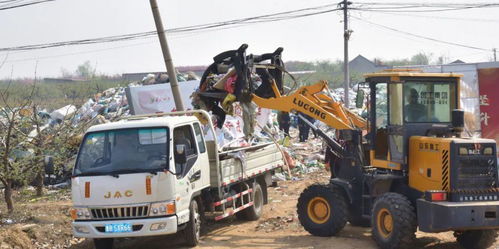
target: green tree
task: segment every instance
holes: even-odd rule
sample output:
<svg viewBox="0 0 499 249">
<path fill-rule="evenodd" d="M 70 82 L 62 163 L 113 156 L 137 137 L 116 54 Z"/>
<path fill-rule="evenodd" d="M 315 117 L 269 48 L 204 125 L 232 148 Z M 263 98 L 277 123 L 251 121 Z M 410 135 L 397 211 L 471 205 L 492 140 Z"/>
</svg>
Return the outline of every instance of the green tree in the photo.
<svg viewBox="0 0 499 249">
<path fill-rule="evenodd" d="M 431 61 L 432 55 L 431 53 L 420 52 L 411 57 L 410 62 L 414 65 L 429 65 L 430 61 Z"/>
<path fill-rule="evenodd" d="M 31 162 L 33 158 L 32 154 L 28 149 L 25 142 L 32 127 L 29 121 L 30 111 L 29 106 L 31 105 L 32 93 L 22 99 L 16 99 L 12 100 L 12 96 L 9 91 L 9 87 L 0 92 L 0 106 L 4 106 L 0 110 L 0 181 L 4 187 L 4 198 L 9 213 L 14 212 L 14 205 L 12 195 L 15 182 L 22 182 L 29 178 L 28 175 L 32 174 L 31 166 Z M 18 103 L 14 105 L 10 103 Z"/>
<path fill-rule="evenodd" d="M 78 66 L 75 72 L 76 75 L 87 79 L 92 77 L 94 73 L 94 69 L 92 67 L 90 63 L 90 61 L 85 61 L 84 63 Z"/>
</svg>

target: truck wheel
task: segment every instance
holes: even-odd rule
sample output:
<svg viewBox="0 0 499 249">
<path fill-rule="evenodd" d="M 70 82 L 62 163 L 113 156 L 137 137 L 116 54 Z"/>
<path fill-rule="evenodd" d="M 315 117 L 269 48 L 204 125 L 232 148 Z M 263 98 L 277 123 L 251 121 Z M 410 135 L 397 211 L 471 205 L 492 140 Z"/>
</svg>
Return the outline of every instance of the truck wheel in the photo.
<svg viewBox="0 0 499 249">
<path fill-rule="evenodd" d="M 372 236 L 380 248 L 385 249 L 390 249 L 407 248 L 415 238 L 415 234 L 417 225 L 416 220 L 416 216 L 414 208 L 408 199 L 403 195 L 396 193 L 385 193 L 376 199 L 373 209 L 371 218 Z"/>
<path fill-rule="evenodd" d="M 197 246 L 200 240 L 201 228 L 201 221 L 202 223 L 201 215 L 199 211 L 199 206 L 197 201 L 196 200 L 192 200 L 189 208 L 190 212 L 189 216 L 189 221 L 186 227 L 183 232 L 184 234 L 185 241 L 187 246 L 192 247 L 193 247 Z"/>
<path fill-rule="evenodd" d="M 252 193 L 253 205 L 235 214 L 238 219 L 253 221 L 258 220 L 261 216 L 263 212 L 263 205 L 264 201 L 263 192 L 260 184 L 256 183 L 253 186 L 253 191 Z"/>
<path fill-rule="evenodd" d="M 297 206 L 297 210 L 299 221 L 306 231 L 315 236 L 322 236 L 320 237 L 332 236 L 336 234 L 344 228 L 347 220 L 347 204 L 342 190 L 334 185 L 314 184 L 305 189 L 301 194 L 298 200 Z"/>
<path fill-rule="evenodd" d="M 485 249 L 491 247 L 496 240 L 497 236 L 497 230 L 470 230 L 472 231 L 456 232 L 455 231 L 454 235 L 457 239 L 458 243 L 465 249 Z"/>
<path fill-rule="evenodd" d="M 97 239 L 93 239 L 95 248 L 98 249 L 112 249 L 113 247 L 113 243 L 114 239 L 112 238 L 99 238 L 101 239 L 95 238 Z"/>
</svg>

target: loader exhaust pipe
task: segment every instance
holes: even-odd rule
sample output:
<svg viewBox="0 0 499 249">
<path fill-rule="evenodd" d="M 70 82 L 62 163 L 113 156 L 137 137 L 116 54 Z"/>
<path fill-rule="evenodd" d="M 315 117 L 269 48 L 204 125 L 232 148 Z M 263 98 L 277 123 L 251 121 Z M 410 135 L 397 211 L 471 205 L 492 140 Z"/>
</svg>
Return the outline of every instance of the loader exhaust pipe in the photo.
<svg viewBox="0 0 499 249">
<path fill-rule="evenodd" d="M 453 131 L 456 136 L 457 137 L 461 137 L 461 134 L 464 130 L 464 111 L 460 109 L 456 109 L 452 111 L 452 125 Z"/>
</svg>

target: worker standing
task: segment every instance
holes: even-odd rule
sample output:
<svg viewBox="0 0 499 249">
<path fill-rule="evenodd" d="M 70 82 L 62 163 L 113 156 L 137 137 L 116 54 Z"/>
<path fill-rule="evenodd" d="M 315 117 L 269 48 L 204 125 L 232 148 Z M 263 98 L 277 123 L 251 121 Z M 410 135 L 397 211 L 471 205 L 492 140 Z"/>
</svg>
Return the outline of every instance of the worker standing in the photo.
<svg viewBox="0 0 499 249">
<path fill-rule="evenodd" d="M 299 140 L 300 142 L 304 142 L 308 140 L 308 138 L 310 130 L 310 126 L 306 124 L 307 123 L 300 118 L 298 120 L 299 136 Z M 306 119 L 311 123 L 313 124 L 315 120 L 311 117 L 305 114 L 301 113 L 299 114 L 304 117 Z"/>
<path fill-rule="evenodd" d="M 290 120 L 290 116 L 288 112 L 279 111 L 278 114 L 277 118 L 278 120 L 279 129 L 284 132 L 285 136 L 289 136 Z"/>
</svg>

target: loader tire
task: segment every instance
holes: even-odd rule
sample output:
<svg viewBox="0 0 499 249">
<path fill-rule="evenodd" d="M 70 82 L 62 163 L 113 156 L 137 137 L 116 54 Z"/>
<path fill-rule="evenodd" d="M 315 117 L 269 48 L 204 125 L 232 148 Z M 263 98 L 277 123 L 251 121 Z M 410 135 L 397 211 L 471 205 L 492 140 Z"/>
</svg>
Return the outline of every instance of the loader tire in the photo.
<svg viewBox="0 0 499 249">
<path fill-rule="evenodd" d="M 299 221 L 306 231 L 315 236 L 326 237 L 335 235 L 345 227 L 347 220 L 347 204 L 342 190 L 334 185 L 314 184 L 305 189 L 301 194 L 298 200 L 297 206 L 297 210 Z"/>
<path fill-rule="evenodd" d="M 469 231 L 459 232 L 455 232 L 454 235 L 457 239 L 458 243 L 465 249 L 486 249 L 492 246 L 496 240 L 497 236 L 497 230 L 471 230 Z"/>
<path fill-rule="evenodd" d="M 371 218 L 372 234 L 373 238 L 381 249 L 394 249 L 409 248 L 414 240 L 417 224 L 415 210 L 410 201 L 403 195 L 396 193 L 385 193 L 375 200 Z"/>
</svg>

